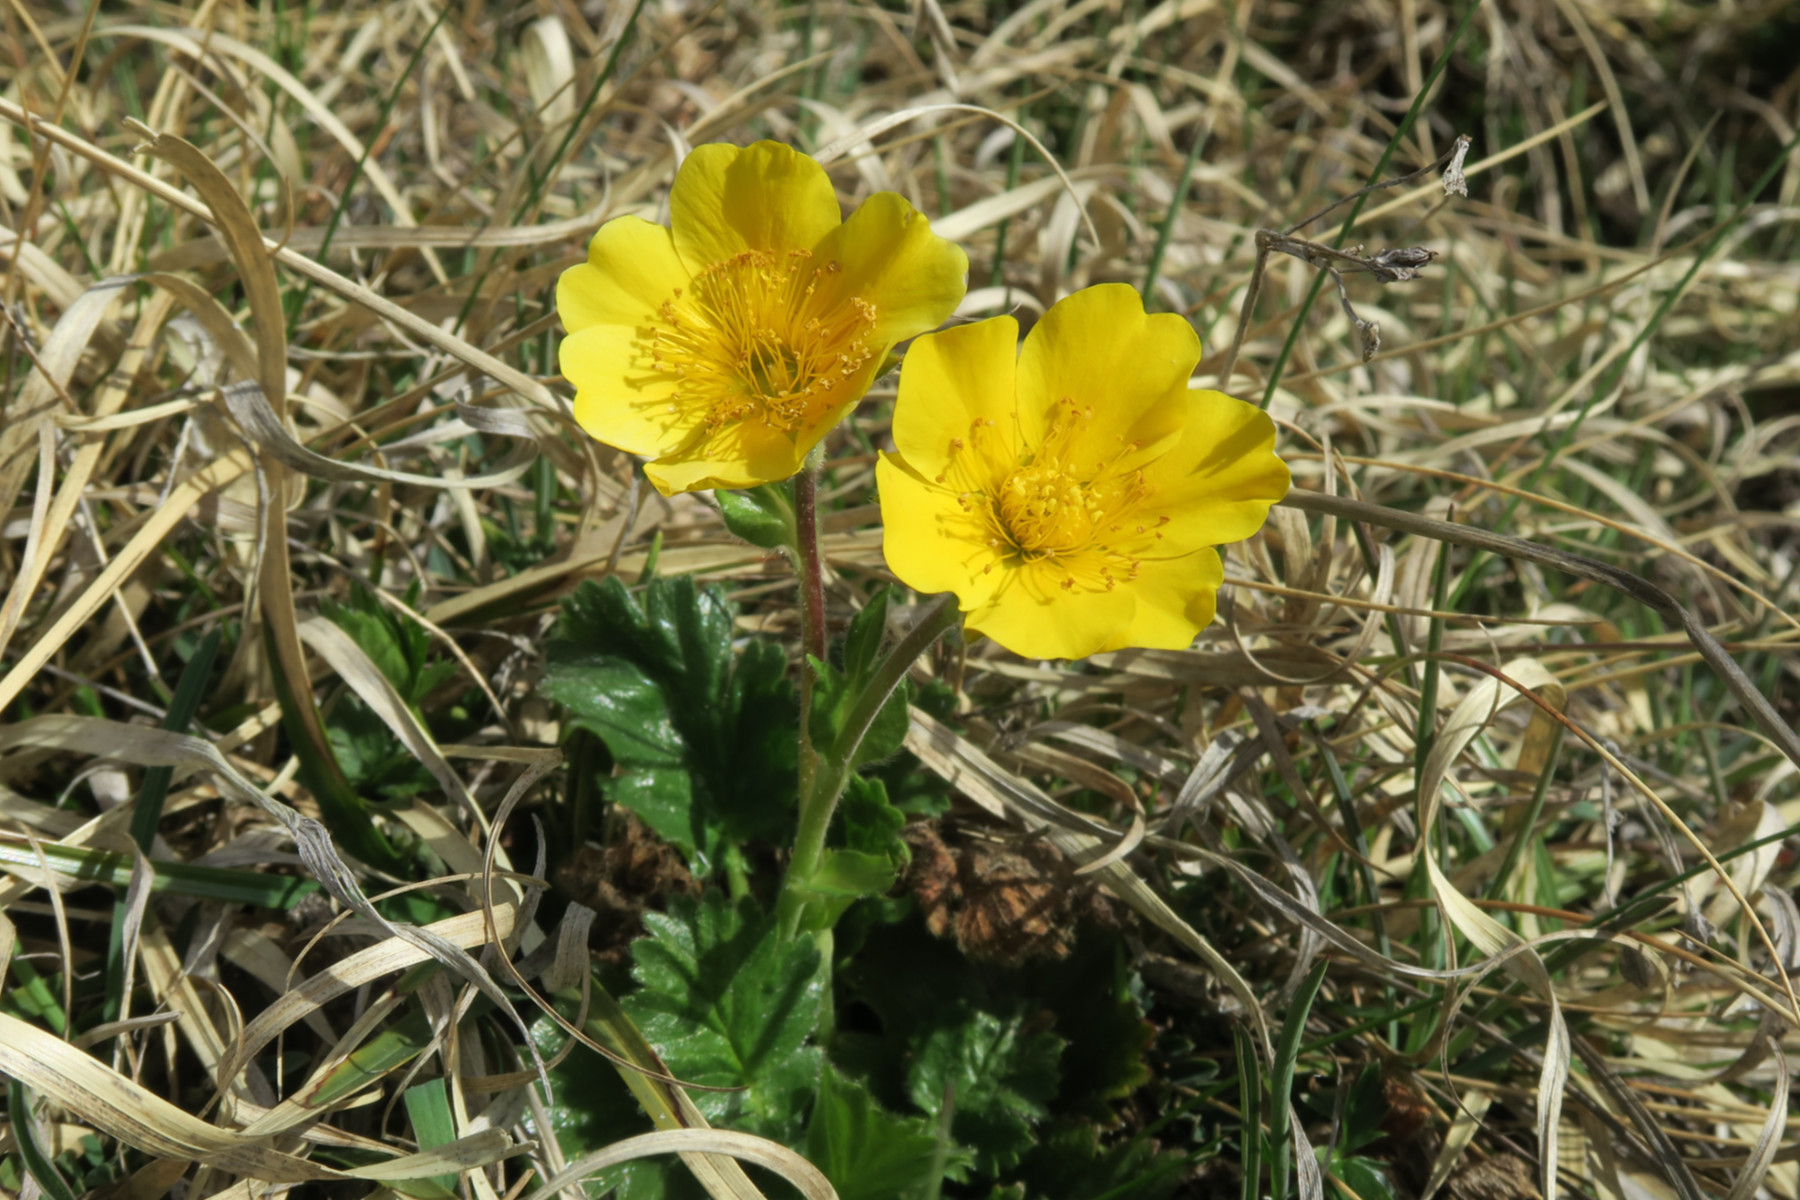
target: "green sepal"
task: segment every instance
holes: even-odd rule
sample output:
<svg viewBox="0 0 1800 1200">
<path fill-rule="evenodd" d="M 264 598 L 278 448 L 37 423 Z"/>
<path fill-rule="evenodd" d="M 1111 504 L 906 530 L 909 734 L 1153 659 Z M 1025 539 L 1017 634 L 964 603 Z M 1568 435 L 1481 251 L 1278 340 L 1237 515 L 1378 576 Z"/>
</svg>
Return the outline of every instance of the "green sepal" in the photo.
<svg viewBox="0 0 1800 1200">
<path fill-rule="evenodd" d="M 798 544 L 794 510 L 790 484 L 782 482 L 741 490 L 718 489 L 714 494 L 728 529 L 736 536 L 758 547 L 771 550 L 791 548 Z"/>
</svg>

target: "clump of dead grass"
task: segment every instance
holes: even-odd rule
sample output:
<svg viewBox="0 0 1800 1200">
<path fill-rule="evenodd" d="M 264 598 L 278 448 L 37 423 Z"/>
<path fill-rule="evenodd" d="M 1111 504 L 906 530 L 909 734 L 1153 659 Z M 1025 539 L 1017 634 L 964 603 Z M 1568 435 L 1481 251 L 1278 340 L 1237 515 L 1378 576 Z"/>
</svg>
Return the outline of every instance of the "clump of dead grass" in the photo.
<svg viewBox="0 0 1800 1200">
<path fill-rule="evenodd" d="M 647 493 L 629 461 L 579 435 L 555 377 L 552 284 L 603 217 L 657 210 L 684 145 L 766 135 L 832 151 L 844 197 L 896 188 L 971 251 L 970 317 L 1013 309 L 1026 321 L 1070 288 L 1124 279 L 1197 323 L 1224 388 L 1268 403 L 1301 486 L 1534 540 L 1650 577 L 1708 626 L 1792 724 L 1797 489 L 1792 211 L 1800 164 L 1783 160 L 1796 84 L 1767 48 L 1794 32 L 1783 4 L 1623 8 L 1570 0 L 1477 11 L 1420 0 L 1338 6 L 1211 4 L 634 5 L 349 4 L 299 13 L 206 3 L 104 11 L 9 4 L 0 64 L 0 357 L 0 710 L 26 734 L 0 744 L 0 962 L 10 962 L 5 1071 L 77 1081 L 105 1101 L 57 1107 L 35 1135 L 54 1153 L 91 1134 L 158 1155 L 131 1176 L 135 1196 L 187 1181 L 210 1192 L 309 1177 L 293 1140 L 374 1152 L 388 1128 L 308 1108 L 248 1058 L 279 1034 L 325 1062 L 378 1029 L 394 971 L 427 952 L 399 937 L 301 950 L 311 902 L 257 788 L 310 818 L 330 807 L 332 782 L 299 775 L 302 751 L 327 739 L 313 705 L 281 704 L 289 680 L 378 710 L 436 783 L 387 828 L 430 845 L 466 912 L 432 928 L 459 947 L 535 951 L 530 874 L 484 891 L 483 871 L 521 871 L 489 825 L 496 806 L 548 797 L 560 730 L 533 688 L 547 615 L 580 578 L 690 572 L 734 588 L 749 632 L 788 628 L 780 569 L 730 538 L 704 500 Z M 1132 938 L 1155 1022 L 1180 1032 L 1188 1003 L 1234 1012 L 1259 1038 L 1204 1046 L 1258 1093 L 1301 1070 L 1347 1078 L 1378 1063 L 1394 1123 L 1386 1153 L 1400 1194 L 1518 1195 L 1550 1178 L 1578 1194 L 1797 1195 L 1783 1049 L 1795 1043 L 1794 771 L 1659 611 L 1592 582 L 1341 509 L 1312 521 L 1291 507 L 1228 558 L 1231 603 L 1195 650 L 1030 665 L 983 646 L 930 664 L 958 696 L 950 723 L 919 719 L 910 748 L 1002 828 L 1043 827 L 1066 855 L 1093 858 L 1113 835 L 1074 822 L 1060 798 L 1133 833 L 1098 875 L 1146 919 Z M 554 1143 L 495 1162 L 537 1126 L 517 1100 L 531 1073 L 466 1039 L 438 1049 L 457 1102 L 444 1138 L 385 1179 L 458 1171 L 475 1195 L 511 1195 L 565 1166 Z M 1346 304 L 1310 307 L 1325 250 L 1270 259 L 1258 303 L 1242 304 L 1264 237 L 1364 183 L 1426 164 L 1471 133 L 1466 201 L 1426 179 L 1307 231 L 1321 246 L 1426 247 L 1437 259 L 1411 282 L 1344 281 Z M 834 444 L 826 543 L 840 620 L 883 578 L 871 483 L 886 399 L 878 394 Z M 421 623 L 459 682 L 384 709 L 382 673 L 317 614 L 356 585 Z M 193 729 L 238 777 L 166 774 L 189 763 L 157 740 L 50 739 L 43 716 L 175 728 L 182 671 L 216 630 L 225 655 Z M 113 927 L 148 1010 L 109 1011 L 95 987 Z M 1167 1075 L 1135 1103 L 1210 1112 L 1239 1098 Z M 242 870 L 209 895 L 173 867 L 200 861 Z M 1454 35 L 1449 66 L 1396 146 L 1394 133 Z M 742 1173 L 694 1156 L 716 1195 L 750 1187 Z M 134 843 L 130 815 L 156 794 L 161 821 Z M 722 1133 L 677 1148 L 756 1154 Z M 1194 1158 L 1192 1189 L 1221 1187 L 1212 1157 Z M 368 1105 L 397 1097 L 403 1071 L 360 1092 Z M 369 845 L 359 885 L 379 891 L 380 846 Z M 455 1001 L 447 987 L 426 1001 L 442 1029 Z M 1517 980 L 1468 967 L 1506 953 Z M 326 1005 L 359 986 L 372 1008 Z M 115 1071 L 73 1045 L 105 1044 Z"/>
</svg>

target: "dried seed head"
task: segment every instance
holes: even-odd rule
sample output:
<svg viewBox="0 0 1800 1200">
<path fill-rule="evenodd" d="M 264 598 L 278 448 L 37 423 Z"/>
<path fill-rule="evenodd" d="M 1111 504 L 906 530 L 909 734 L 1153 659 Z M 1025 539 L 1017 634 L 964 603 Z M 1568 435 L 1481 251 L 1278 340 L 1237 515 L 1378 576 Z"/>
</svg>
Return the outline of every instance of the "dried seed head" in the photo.
<svg viewBox="0 0 1800 1200">
<path fill-rule="evenodd" d="M 1362 358 L 1365 363 L 1371 360 L 1379 351 L 1381 344 L 1379 322 L 1359 320 L 1355 323 L 1362 342 Z"/>
<path fill-rule="evenodd" d="M 1472 141 L 1470 136 L 1465 134 L 1458 137 L 1450 161 L 1443 172 L 1442 181 L 1445 194 L 1467 197 L 1468 191 L 1466 178 L 1463 172 L 1463 166 Z"/>
<path fill-rule="evenodd" d="M 1420 269 L 1429 264 L 1436 256 L 1436 252 L 1426 248 L 1414 246 L 1384 250 L 1367 260 L 1370 272 L 1384 283 L 1405 282 L 1417 278 Z"/>
</svg>

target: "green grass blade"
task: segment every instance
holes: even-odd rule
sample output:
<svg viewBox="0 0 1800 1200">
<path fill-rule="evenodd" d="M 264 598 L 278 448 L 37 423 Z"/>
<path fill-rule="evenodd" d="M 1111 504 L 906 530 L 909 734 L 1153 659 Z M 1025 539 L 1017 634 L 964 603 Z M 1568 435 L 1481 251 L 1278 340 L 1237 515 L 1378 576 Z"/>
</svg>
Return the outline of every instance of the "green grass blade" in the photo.
<svg viewBox="0 0 1800 1200">
<path fill-rule="evenodd" d="M 403 1097 L 420 1151 L 435 1149 L 456 1140 L 456 1129 L 444 1079 L 438 1078 L 407 1088 Z M 452 1192 L 457 1188 L 458 1176 L 452 1172 L 431 1176 L 429 1180 Z"/>
<path fill-rule="evenodd" d="M 282 910 L 290 909 L 304 896 L 319 889 L 313 880 L 241 870 L 177 863 L 153 862 L 152 891 Z M 24 838 L 0 833 L 0 867 L 9 866 L 35 873 L 41 866 L 39 850 L 54 873 L 74 880 L 124 888 L 130 883 L 132 863 L 125 855 L 42 842 L 35 849 Z"/>
<path fill-rule="evenodd" d="M 1233 1030 L 1239 1075 L 1240 1105 L 1242 1120 L 1241 1148 L 1242 1200 L 1261 1200 L 1260 1187 L 1262 1148 L 1261 1109 L 1262 1082 L 1259 1062 L 1253 1041 L 1247 1031 L 1240 1027 Z"/>
<path fill-rule="evenodd" d="M 35 1123 L 31 1115 L 29 1090 L 20 1081 L 11 1080 L 8 1089 L 8 1114 L 14 1142 L 27 1171 L 52 1200 L 76 1200 L 74 1192 L 56 1169 L 38 1142 Z"/>
<path fill-rule="evenodd" d="M 221 631 L 216 627 L 206 634 L 184 667 L 163 721 L 163 729 L 183 734 L 195 720 L 221 640 Z M 164 766 L 146 769 L 133 814 L 130 830 L 132 839 L 145 854 L 149 855 L 173 777 L 173 770 Z M 123 934 L 127 913 L 123 894 L 114 903 L 113 921 L 109 928 L 107 960 L 107 991 L 102 1020 L 115 1021 L 122 1010 L 125 971 Z"/>
<path fill-rule="evenodd" d="M 1291 1165 L 1290 1129 L 1293 1121 L 1292 1088 L 1295 1068 L 1311 1009 L 1329 966 L 1329 960 L 1321 958 L 1307 974 L 1290 1003 L 1277 1045 L 1270 1090 L 1270 1138 L 1271 1195 L 1274 1200 L 1285 1200 Z"/>
</svg>

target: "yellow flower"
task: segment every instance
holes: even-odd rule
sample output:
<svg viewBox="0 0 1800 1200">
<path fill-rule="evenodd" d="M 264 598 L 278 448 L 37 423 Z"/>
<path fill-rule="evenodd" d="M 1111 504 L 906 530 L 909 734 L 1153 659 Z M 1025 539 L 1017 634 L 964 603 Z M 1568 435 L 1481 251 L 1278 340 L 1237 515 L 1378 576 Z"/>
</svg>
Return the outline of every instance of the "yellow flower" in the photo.
<svg viewBox="0 0 1800 1200">
<path fill-rule="evenodd" d="M 930 232 L 928 221 L 896 193 L 877 193 L 844 222 L 831 181 L 816 161 L 776 142 L 760 142 L 745 149 L 719 143 L 694 149 L 679 170 L 670 194 L 670 228 L 627 216 L 603 224 L 590 244 L 588 260 L 561 275 L 555 302 L 568 335 L 560 347 L 560 368 L 576 388 L 575 416 L 600 441 L 651 458 L 646 474 L 664 494 L 716 487 L 746 487 L 787 478 L 799 469 L 811 448 L 861 399 L 894 344 L 940 325 L 964 295 L 967 258 L 958 247 Z"/>
<path fill-rule="evenodd" d="M 1212 618 L 1223 567 L 1214 546 L 1243 539 L 1262 526 L 1270 506 L 1288 492 L 1289 471 L 1273 451 L 1276 426 L 1254 406 L 1215 391 L 1189 391 L 1188 381 L 1201 356 L 1198 338 L 1187 321 L 1174 314 L 1146 315 L 1136 290 L 1121 283 L 1086 288 L 1051 307 L 1019 347 L 1017 322 L 1004 316 L 920 338 L 903 363 L 893 426 L 897 453 L 883 456 L 877 470 L 887 563 L 915 591 L 956 593 L 967 625 L 1027 658 L 1073 658 L 1126 647 L 1185 648 Z"/>
</svg>

